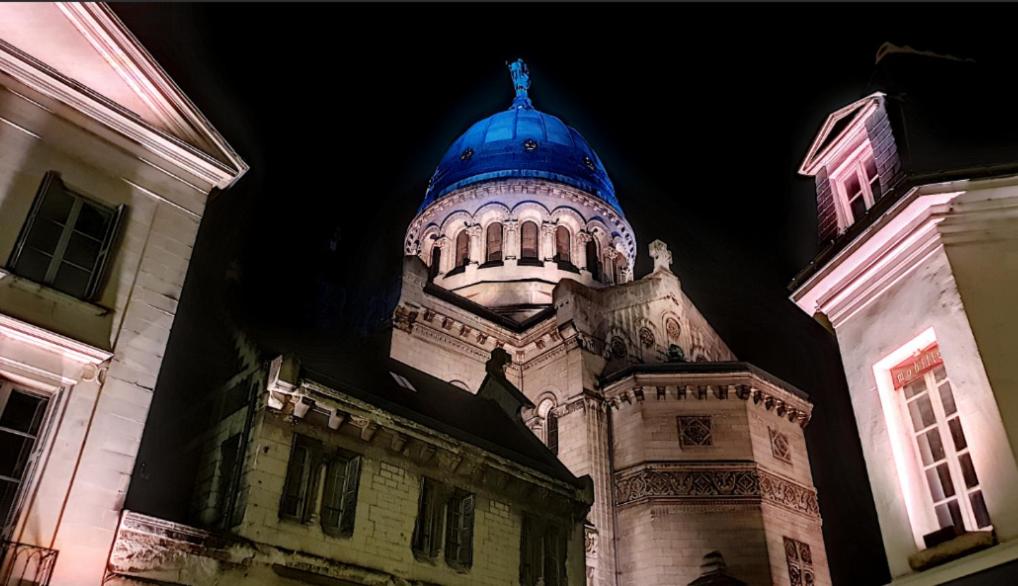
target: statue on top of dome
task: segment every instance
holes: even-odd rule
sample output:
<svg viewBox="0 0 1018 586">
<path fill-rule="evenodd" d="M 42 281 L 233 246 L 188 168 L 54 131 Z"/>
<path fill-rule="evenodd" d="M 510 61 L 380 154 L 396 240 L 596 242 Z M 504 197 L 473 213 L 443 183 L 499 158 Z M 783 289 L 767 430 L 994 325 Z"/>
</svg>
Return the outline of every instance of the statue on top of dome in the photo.
<svg viewBox="0 0 1018 586">
<path fill-rule="evenodd" d="M 509 68 L 512 77 L 517 98 L 528 98 L 528 92 L 530 85 L 530 79 L 528 67 L 522 59 L 518 59 L 507 64 Z"/>
</svg>

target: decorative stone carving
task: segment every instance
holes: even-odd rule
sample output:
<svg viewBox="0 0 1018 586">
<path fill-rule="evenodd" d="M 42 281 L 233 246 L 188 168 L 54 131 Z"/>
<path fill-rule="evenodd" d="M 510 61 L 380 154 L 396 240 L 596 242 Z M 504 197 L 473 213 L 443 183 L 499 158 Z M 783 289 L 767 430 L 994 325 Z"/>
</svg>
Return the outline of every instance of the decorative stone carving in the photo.
<svg viewBox="0 0 1018 586">
<path fill-rule="evenodd" d="M 641 344 L 646 348 L 651 348 L 655 345 L 656 341 L 655 336 L 652 330 L 645 326 L 640 328 L 638 333 Z"/>
<path fill-rule="evenodd" d="M 619 336 L 613 336 L 609 343 L 610 357 L 621 359 L 626 357 L 628 353 L 625 341 Z"/>
<path fill-rule="evenodd" d="M 668 318 L 665 323 L 666 333 L 669 341 L 678 343 L 681 333 L 681 327 L 678 321 L 674 318 Z"/>
<path fill-rule="evenodd" d="M 760 471 L 760 485 L 761 495 L 763 499 L 798 512 L 819 517 L 819 511 L 816 493 L 812 490 L 772 474 Z"/>
<path fill-rule="evenodd" d="M 771 447 L 773 456 L 777 459 L 791 464 L 791 451 L 787 435 L 768 426 Z"/>
<path fill-rule="evenodd" d="M 711 416 L 689 416 L 679 415 L 677 419 L 679 432 L 680 446 L 685 447 L 699 447 L 712 445 L 712 435 Z"/>
</svg>

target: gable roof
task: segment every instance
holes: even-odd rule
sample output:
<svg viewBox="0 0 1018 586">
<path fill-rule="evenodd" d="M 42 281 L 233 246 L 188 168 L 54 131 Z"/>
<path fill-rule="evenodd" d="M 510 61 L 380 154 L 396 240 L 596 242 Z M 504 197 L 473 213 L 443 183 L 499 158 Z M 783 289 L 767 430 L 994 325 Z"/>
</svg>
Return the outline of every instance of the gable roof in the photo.
<svg viewBox="0 0 1018 586">
<path fill-rule="evenodd" d="M 828 116 L 810 147 L 798 171 L 801 175 L 814 175 L 818 166 L 827 156 L 839 137 L 857 121 L 861 119 L 869 106 L 876 103 L 882 98 L 883 94 L 877 92 L 849 104 L 839 109 Z"/>
<path fill-rule="evenodd" d="M 228 187 L 248 169 L 244 162 L 105 3 L 2 3 L 0 7 L 0 70 L 31 88 L 72 108 L 174 161 L 220 188 Z"/>
</svg>

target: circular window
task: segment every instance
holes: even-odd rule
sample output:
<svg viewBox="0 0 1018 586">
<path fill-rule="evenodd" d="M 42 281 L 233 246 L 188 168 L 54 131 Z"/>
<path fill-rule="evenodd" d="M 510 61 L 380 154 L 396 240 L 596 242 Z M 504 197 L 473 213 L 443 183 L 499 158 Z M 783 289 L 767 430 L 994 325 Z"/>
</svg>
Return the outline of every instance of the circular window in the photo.
<svg viewBox="0 0 1018 586">
<path fill-rule="evenodd" d="M 538 148 L 538 144 L 536 140 L 529 138 L 523 142 L 523 146 L 526 151 L 533 151 Z"/>
<path fill-rule="evenodd" d="M 474 154 L 473 149 L 468 147 L 461 153 L 460 158 L 462 161 L 470 160 Z"/>
</svg>

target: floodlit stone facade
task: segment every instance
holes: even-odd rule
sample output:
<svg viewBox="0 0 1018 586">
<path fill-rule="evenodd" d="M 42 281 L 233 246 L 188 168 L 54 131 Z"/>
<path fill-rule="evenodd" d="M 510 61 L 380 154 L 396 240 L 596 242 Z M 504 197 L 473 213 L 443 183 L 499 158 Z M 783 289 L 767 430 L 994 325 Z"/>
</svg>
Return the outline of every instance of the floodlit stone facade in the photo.
<svg viewBox="0 0 1018 586">
<path fill-rule="evenodd" d="M 494 369 L 477 397 L 396 362 L 375 381 L 352 395 L 290 356 L 265 363 L 247 351 L 247 366 L 194 411 L 216 422 L 197 440 L 202 458 L 193 499 L 193 516 L 201 529 L 130 512 L 122 517 L 106 584 L 131 584 L 161 580 L 179 584 L 258 584 L 513 585 L 530 569 L 526 555 L 534 524 L 544 528 L 545 545 L 542 572 L 549 571 L 545 584 L 584 584 L 584 519 L 594 496 L 590 481 L 575 478 L 530 434 L 519 417 L 522 396 Z M 467 417 L 485 420 L 508 446 L 513 434 L 546 461 L 529 460 L 517 450 L 485 449 L 483 440 L 409 409 L 419 392 L 426 402 L 452 397 Z M 442 488 L 437 525 L 429 528 L 432 546 L 423 546 L 425 486 Z M 469 518 L 462 541 L 452 535 L 456 494 L 470 498 Z M 330 483 L 337 457 L 343 461 L 348 499 L 337 500 Z M 302 472 L 303 446 L 310 446 L 309 472 Z"/>
<path fill-rule="evenodd" d="M 583 140 L 568 141 L 551 131 L 562 122 L 533 109 L 517 67 L 513 72 L 518 96 L 509 110 L 481 121 L 454 142 L 435 173 L 423 206 L 408 228 L 401 296 L 393 318 L 391 357 L 473 392 L 485 377 L 485 362 L 492 349 L 506 350 L 514 359 L 506 375 L 534 405 L 524 413 L 529 426 L 573 473 L 593 478 L 595 497 L 587 525 L 587 584 L 599 586 L 707 583 L 717 577 L 753 584 L 830 584 L 817 501 L 802 431 L 812 406 L 803 392 L 737 359 L 689 299 L 671 268 L 671 253 L 660 240 L 649 246 L 655 267 L 652 273 L 634 280 L 637 240 L 597 159 Z M 559 148 L 560 158 L 552 163 L 538 157 L 546 145 Z M 705 554 L 724 562 L 700 566 Z M 562 143 L 578 150 L 561 152 Z"/>
<path fill-rule="evenodd" d="M 1013 159 L 1014 136 L 986 151 L 986 141 L 999 138 L 993 129 L 1015 130 L 1015 120 L 1000 110 L 967 73 L 973 64 L 887 45 L 878 53 L 878 74 L 892 82 L 829 116 L 799 171 L 816 179 L 822 251 L 793 284 L 793 301 L 832 330 L 838 339 L 892 579 L 895 584 L 941 584 L 985 570 L 981 580 L 1009 583 L 1018 576 L 1018 501 L 1014 498 L 1018 480 L 1018 405 L 1013 391 L 1018 372 L 1014 356 L 1016 319 L 1012 295 L 1018 282 L 1018 189 Z M 927 128 L 957 128 L 959 124 L 976 133 L 941 142 Z M 962 86 L 969 101 L 953 96 L 942 105 L 943 87 Z M 923 72 L 905 85 L 887 73 Z"/>
<path fill-rule="evenodd" d="M 247 168 L 104 4 L 4 4 L 0 9 L 0 441 L 7 456 L 0 470 L 3 525 L 1 583 L 98 584 L 102 580 L 196 235 L 209 193 L 230 186 Z"/>
</svg>

